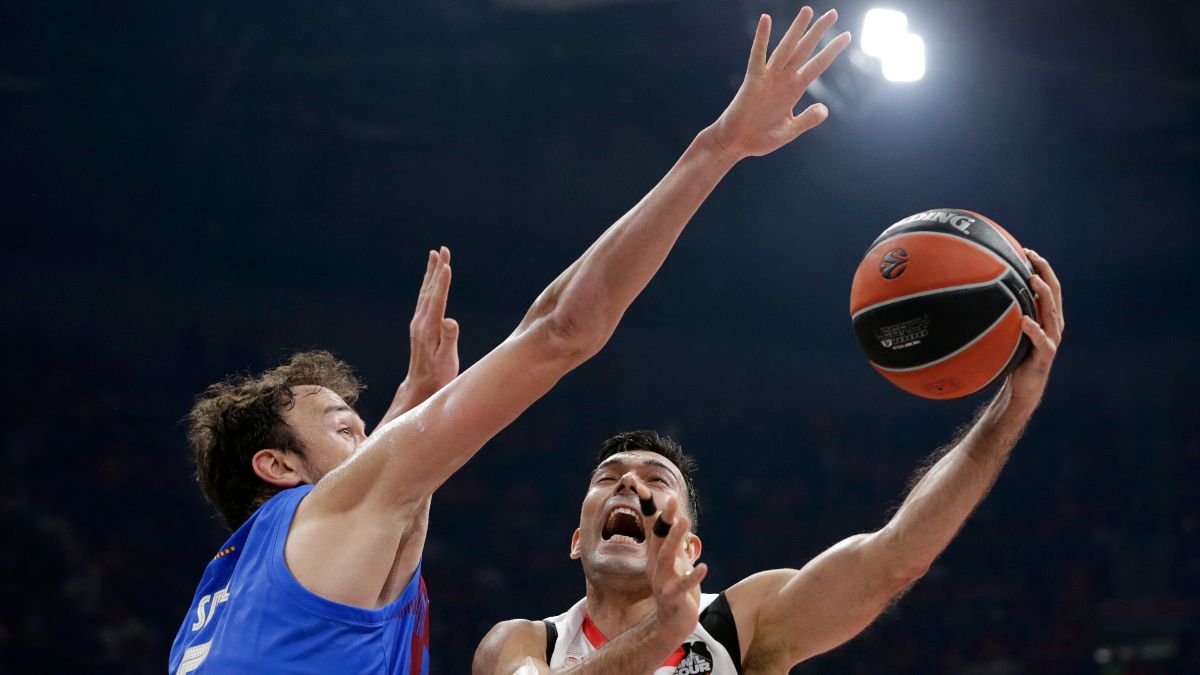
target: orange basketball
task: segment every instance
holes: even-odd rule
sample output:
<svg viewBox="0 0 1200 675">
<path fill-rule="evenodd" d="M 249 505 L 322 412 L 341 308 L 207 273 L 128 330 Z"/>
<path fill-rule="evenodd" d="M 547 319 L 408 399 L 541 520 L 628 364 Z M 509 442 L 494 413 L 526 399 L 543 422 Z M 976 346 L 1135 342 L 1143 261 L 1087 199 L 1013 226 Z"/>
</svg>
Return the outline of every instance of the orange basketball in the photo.
<svg viewBox="0 0 1200 675">
<path fill-rule="evenodd" d="M 936 209 L 909 216 L 886 229 L 873 243 L 855 273 L 851 291 L 850 311 L 855 335 L 874 368 L 899 388 L 925 398 L 944 399 L 967 396 L 1006 376 L 1023 359 L 1030 346 L 1020 327 L 1021 315 L 1037 316 L 1032 293 L 1028 285 L 1033 270 L 1020 244 L 998 224 L 975 212 L 953 209 Z"/>
</svg>

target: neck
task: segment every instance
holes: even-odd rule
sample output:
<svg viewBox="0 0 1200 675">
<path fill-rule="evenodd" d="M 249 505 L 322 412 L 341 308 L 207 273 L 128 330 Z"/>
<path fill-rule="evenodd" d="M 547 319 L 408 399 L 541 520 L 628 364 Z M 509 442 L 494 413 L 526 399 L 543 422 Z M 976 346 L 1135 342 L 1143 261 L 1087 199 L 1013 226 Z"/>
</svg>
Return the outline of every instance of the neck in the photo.
<svg viewBox="0 0 1200 675">
<path fill-rule="evenodd" d="M 605 579 L 594 582 L 590 579 L 586 581 L 587 612 L 592 621 L 605 637 L 610 640 L 623 633 L 631 626 L 644 618 L 654 610 L 654 601 L 650 588 L 644 582 L 633 584 Z"/>
</svg>

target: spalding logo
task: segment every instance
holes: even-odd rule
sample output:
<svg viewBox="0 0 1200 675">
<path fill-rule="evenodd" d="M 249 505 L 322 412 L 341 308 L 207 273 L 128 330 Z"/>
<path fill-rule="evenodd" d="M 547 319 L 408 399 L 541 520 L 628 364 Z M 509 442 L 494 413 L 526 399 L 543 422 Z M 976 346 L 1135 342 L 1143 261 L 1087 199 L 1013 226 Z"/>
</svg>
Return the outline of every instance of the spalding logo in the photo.
<svg viewBox="0 0 1200 675">
<path fill-rule="evenodd" d="M 886 279 L 894 279 L 901 275 L 907 267 L 908 259 L 908 254 L 904 249 L 896 248 L 887 253 L 880 265 L 881 274 Z"/>
<path fill-rule="evenodd" d="M 970 234 L 969 227 L 976 222 L 976 219 L 952 212 L 935 210 L 924 212 L 907 217 L 896 223 L 893 227 L 902 224 L 917 221 L 931 221 L 949 225 L 966 234 Z"/>
</svg>

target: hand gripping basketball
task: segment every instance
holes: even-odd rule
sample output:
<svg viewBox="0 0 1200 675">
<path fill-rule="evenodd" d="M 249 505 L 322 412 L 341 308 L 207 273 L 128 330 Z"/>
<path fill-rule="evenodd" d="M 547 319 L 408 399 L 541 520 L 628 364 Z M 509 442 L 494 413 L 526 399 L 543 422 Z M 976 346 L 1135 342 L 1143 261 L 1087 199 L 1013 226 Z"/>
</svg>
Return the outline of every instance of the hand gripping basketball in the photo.
<svg viewBox="0 0 1200 675">
<path fill-rule="evenodd" d="M 669 496 L 665 505 L 658 514 L 647 541 L 647 573 L 655 600 L 655 609 L 658 626 L 671 644 L 681 643 L 695 627 L 699 610 L 699 585 L 709 569 L 704 563 L 694 566 L 687 545 L 690 523 L 687 515 L 679 511 L 677 500 Z M 649 489 L 640 483 L 635 486 L 645 515 L 654 513 L 655 505 Z"/>
<path fill-rule="evenodd" d="M 1022 330 L 1032 343 L 1033 349 L 1024 361 L 1012 372 L 1006 385 L 1011 393 L 1011 404 L 1032 411 L 1040 401 L 1065 328 L 1065 321 L 1062 309 L 1062 288 L 1057 276 L 1047 260 L 1031 249 L 1024 249 L 1036 273 L 1031 279 L 1031 286 L 1037 299 L 1039 320 L 1026 316 L 1022 318 Z"/>
</svg>

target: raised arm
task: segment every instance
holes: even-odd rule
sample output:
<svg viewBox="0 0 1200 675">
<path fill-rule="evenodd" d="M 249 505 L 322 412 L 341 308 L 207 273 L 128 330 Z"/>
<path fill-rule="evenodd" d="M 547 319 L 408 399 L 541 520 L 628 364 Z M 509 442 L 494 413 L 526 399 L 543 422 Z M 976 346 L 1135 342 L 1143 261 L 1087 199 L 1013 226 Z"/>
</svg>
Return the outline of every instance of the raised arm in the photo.
<svg viewBox="0 0 1200 675">
<path fill-rule="evenodd" d="M 801 39 L 804 26 L 793 26 L 768 62 L 765 58 L 770 20 L 761 19 L 745 81 L 729 108 L 715 124 L 700 133 L 664 178 L 539 295 L 513 334 L 483 358 L 417 407 L 382 426 L 363 442 L 353 458 L 323 478 L 300 506 L 288 541 L 287 562 L 301 583 L 324 597 L 354 604 L 380 604 L 371 589 L 395 587 L 387 582 L 410 577 L 419 559 L 410 549 L 423 543 L 426 497 L 473 456 L 481 446 L 551 388 L 565 374 L 597 352 L 606 343 L 626 309 L 654 275 L 688 221 L 729 169 L 742 158 L 775 150 L 822 121 L 828 112 L 818 103 L 796 116 L 791 112 L 807 86 L 848 42 L 848 34 L 837 38 L 809 62 L 806 57 L 836 15 L 829 14 Z M 433 272 L 433 288 L 442 289 L 450 284 L 450 266 L 440 260 Z M 408 561 L 393 568 L 391 559 Z"/>
<path fill-rule="evenodd" d="M 858 634 L 884 610 L 892 598 L 921 577 L 990 490 L 1041 398 L 1064 329 L 1061 288 L 1050 264 L 1035 253 L 1027 251 L 1037 274 L 1032 281 L 1042 323 L 1024 317 L 1021 328 L 1033 343 L 1033 349 L 961 439 L 951 446 L 915 483 L 895 516 L 879 531 L 850 537 L 829 549 L 800 570 L 774 570 L 755 575 L 729 589 L 728 596 L 746 652 L 746 668 L 785 670 L 811 656 L 830 650 Z"/>
</svg>

